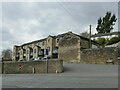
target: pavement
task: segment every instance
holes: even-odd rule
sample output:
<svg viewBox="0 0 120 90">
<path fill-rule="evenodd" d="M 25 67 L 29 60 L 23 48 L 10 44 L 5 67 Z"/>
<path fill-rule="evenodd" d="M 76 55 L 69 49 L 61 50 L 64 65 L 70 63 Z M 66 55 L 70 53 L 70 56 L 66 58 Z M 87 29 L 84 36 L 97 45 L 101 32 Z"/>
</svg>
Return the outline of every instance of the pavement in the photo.
<svg viewBox="0 0 120 90">
<path fill-rule="evenodd" d="M 2 77 L 2 87 L 5 88 L 118 88 L 118 65 L 107 65 L 89 64 L 70 64 L 64 63 L 64 71 L 63 73 L 53 74 L 3 74 Z"/>
</svg>

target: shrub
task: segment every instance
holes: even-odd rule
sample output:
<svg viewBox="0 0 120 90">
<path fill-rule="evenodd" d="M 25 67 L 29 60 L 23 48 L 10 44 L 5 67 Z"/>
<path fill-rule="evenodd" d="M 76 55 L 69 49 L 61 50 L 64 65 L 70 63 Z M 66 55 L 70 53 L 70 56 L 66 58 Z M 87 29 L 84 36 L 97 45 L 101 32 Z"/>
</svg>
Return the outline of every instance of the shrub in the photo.
<svg viewBox="0 0 120 90">
<path fill-rule="evenodd" d="M 111 40 L 110 38 L 107 45 L 113 44 L 119 42 L 120 40 L 120 36 L 116 37 L 112 37 Z"/>
<path fill-rule="evenodd" d="M 106 43 L 106 39 L 104 38 L 98 38 L 97 41 L 99 43 L 104 47 Z"/>
</svg>

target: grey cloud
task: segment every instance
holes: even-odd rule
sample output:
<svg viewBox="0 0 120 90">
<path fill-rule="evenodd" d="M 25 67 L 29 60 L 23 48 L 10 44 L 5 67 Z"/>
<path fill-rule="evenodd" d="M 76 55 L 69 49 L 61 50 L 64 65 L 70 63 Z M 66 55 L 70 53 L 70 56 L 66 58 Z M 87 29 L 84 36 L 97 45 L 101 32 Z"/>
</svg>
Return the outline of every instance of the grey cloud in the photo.
<svg viewBox="0 0 120 90">
<path fill-rule="evenodd" d="M 80 33 L 87 29 L 89 29 L 89 24 L 91 24 L 95 27 L 98 18 L 106 13 L 106 11 L 112 11 L 113 13 L 117 13 L 116 7 L 117 9 L 117 3 L 78 3 L 80 2 L 72 3 L 56 3 L 58 2 L 50 3 L 41 2 L 35 3 L 22 3 L 18 3 L 13 2 L 15 3 L 3 3 L 3 11 L 2 9 L 3 15 L 3 25 L 4 23 L 3 32 L 3 46 L 7 48 L 8 44 L 12 47 L 15 44 L 20 44 L 31 41 L 46 37 L 49 35 L 56 35 L 59 33 L 67 32 L 68 31 L 72 31 L 76 33 Z"/>
<path fill-rule="evenodd" d="M 118 23 L 118 29 L 120 32 L 120 2 L 119 0 L 118 7 L 118 20 L 119 18 Z"/>
<path fill-rule="evenodd" d="M 65 3 L 61 3 L 64 4 L 60 6 L 63 6 L 63 10 L 65 8 L 71 15 L 73 19 L 76 19 L 74 20 L 80 23 L 80 24 L 83 23 L 81 24 L 85 23 L 84 24 L 92 23 L 96 21 L 97 21 L 98 18 L 104 15 L 106 15 L 104 14 L 108 11 L 111 11 L 117 15 L 117 6 L 118 8 L 117 3 L 109 2 L 98 2 L 100 3 L 96 2 L 87 2 L 83 3 L 81 2 L 75 3 L 75 2 L 73 3 L 69 3 L 71 4 Z"/>
</svg>

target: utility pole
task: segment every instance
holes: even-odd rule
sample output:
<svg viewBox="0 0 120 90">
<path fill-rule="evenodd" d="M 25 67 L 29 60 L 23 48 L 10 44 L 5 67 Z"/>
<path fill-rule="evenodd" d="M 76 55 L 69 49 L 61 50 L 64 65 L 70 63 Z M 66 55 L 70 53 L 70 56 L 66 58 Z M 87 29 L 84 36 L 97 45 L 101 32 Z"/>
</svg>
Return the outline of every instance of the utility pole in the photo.
<svg viewBox="0 0 120 90">
<path fill-rule="evenodd" d="M 93 25 L 90 25 L 90 29 L 89 36 L 89 48 L 91 48 L 92 47 L 91 42 L 91 26 Z"/>
</svg>

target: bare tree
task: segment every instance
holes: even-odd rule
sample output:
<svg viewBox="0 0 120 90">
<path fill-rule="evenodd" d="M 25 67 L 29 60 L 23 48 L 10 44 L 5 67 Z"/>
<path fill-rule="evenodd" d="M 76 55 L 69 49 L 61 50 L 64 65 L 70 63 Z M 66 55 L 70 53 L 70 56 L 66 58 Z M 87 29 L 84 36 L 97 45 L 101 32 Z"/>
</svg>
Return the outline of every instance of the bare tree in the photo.
<svg viewBox="0 0 120 90">
<path fill-rule="evenodd" d="M 2 51 L 2 59 L 6 61 L 11 60 L 12 60 L 12 50 L 10 49 L 6 49 Z"/>
<path fill-rule="evenodd" d="M 86 30 L 85 32 L 80 33 L 80 35 L 86 38 L 89 38 L 89 34 Z"/>
</svg>

